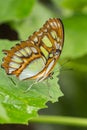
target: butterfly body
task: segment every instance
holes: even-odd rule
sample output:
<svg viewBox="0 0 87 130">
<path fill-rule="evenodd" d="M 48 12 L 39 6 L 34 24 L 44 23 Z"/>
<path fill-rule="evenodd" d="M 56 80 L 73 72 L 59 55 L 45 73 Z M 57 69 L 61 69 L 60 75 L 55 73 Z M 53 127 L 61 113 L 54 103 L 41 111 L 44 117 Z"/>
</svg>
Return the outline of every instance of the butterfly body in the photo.
<svg viewBox="0 0 87 130">
<path fill-rule="evenodd" d="M 11 50 L 4 50 L 4 54 L 5 52 L 7 55 L 4 59 L 2 65 L 2 66 L 6 71 L 7 75 L 8 74 L 16 75 L 20 80 L 30 79 L 34 79 L 38 81 L 41 81 L 45 79 L 50 76 L 51 73 L 61 53 L 63 47 L 64 35 L 63 26 L 61 20 L 56 18 L 52 18 L 54 19 L 49 19 L 43 26 L 43 27 L 39 29 L 39 31 L 34 32 L 33 35 L 28 38 L 28 40 L 24 41 L 23 41 L 19 44 L 18 44 L 14 47 L 11 48 Z"/>
</svg>

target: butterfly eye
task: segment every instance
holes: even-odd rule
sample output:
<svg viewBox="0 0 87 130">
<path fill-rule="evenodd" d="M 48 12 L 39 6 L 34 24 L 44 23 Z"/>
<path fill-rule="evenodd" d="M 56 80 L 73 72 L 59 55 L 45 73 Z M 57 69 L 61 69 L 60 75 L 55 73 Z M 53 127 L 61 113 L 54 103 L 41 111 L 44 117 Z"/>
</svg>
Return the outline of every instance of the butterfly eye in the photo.
<svg viewBox="0 0 87 130">
<path fill-rule="evenodd" d="M 57 61 L 58 60 L 62 50 L 63 46 L 64 36 L 64 32 L 63 25 L 60 19 L 56 18 L 52 18 L 47 21 L 46 22 L 43 26 L 42 28 L 41 28 L 37 31 L 32 34 L 28 39 L 28 40 L 22 42 L 11 48 L 11 50 L 4 50 L 4 51 L 6 54 L 6 56 L 3 61 L 2 66 L 5 70 L 7 74 L 11 74 L 17 76 L 20 80 L 29 79 L 33 79 L 39 81 L 39 82 L 47 78 L 51 74 L 54 67 Z"/>
</svg>

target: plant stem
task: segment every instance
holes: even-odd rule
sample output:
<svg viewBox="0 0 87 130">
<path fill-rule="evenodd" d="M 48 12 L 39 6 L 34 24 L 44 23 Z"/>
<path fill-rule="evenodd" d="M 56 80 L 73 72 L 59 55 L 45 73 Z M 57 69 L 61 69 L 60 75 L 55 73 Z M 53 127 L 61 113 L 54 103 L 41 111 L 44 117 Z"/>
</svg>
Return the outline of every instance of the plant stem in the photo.
<svg viewBox="0 0 87 130">
<path fill-rule="evenodd" d="M 44 123 L 57 124 L 66 125 L 73 126 L 86 127 L 87 127 L 87 118 L 81 118 L 71 117 L 57 116 L 39 116 L 37 117 L 32 119 L 30 122 Z"/>
</svg>

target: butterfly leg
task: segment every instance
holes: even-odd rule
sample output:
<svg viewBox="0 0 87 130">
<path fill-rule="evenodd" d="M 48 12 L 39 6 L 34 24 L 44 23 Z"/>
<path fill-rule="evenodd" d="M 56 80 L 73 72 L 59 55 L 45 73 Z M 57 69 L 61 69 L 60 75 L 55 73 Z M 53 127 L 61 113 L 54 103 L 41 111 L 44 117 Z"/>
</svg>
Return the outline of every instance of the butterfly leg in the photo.
<svg viewBox="0 0 87 130">
<path fill-rule="evenodd" d="M 14 80 L 10 77 L 8 77 L 13 85 L 16 86 L 16 84 Z"/>
<path fill-rule="evenodd" d="M 50 93 L 50 84 L 48 80 L 50 79 L 47 79 L 47 81 L 48 93 L 49 97 L 52 98 L 51 94 Z"/>
<path fill-rule="evenodd" d="M 26 92 L 30 91 L 30 90 L 32 87 L 34 85 L 42 81 L 43 81 L 44 78 L 38 78 L 34 81 L 36 82 L 34 82 L 29 86 L 27 90 L 23 91 Z"/>
</svg>

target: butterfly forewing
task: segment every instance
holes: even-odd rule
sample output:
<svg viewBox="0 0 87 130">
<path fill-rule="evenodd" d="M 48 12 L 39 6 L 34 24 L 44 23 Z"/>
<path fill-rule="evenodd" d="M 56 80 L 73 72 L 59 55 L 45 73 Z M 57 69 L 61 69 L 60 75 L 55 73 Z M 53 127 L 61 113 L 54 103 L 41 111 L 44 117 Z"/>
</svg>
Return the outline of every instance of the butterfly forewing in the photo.
<svg viewBox="0 0 87 130">
<path fill-rule="evenodd" d="M 16 45 L 16 46 L 11 48 L 11 50 L 5 50 L 3 51 L 7 54 L 3 61 L 2 66 L 5 70 L 6 70 L 7 74 L 12 74 L 17 76 L 20 80 L 29 79 L 35 79 L 39 81 L 41 81 L 48 77 L 50 74 L 60 55 L 63 47 L 64 35 L 63 25 L 60 19 L 56 18 L 52 18 L 54 19 L 49 19 L 43 26 L 43 27 L 39 29 L 39 31 L 34 32 L 33 35 L 29 37 L 27 41 L 21 42 L 21 43 Z"/>
</svg>

